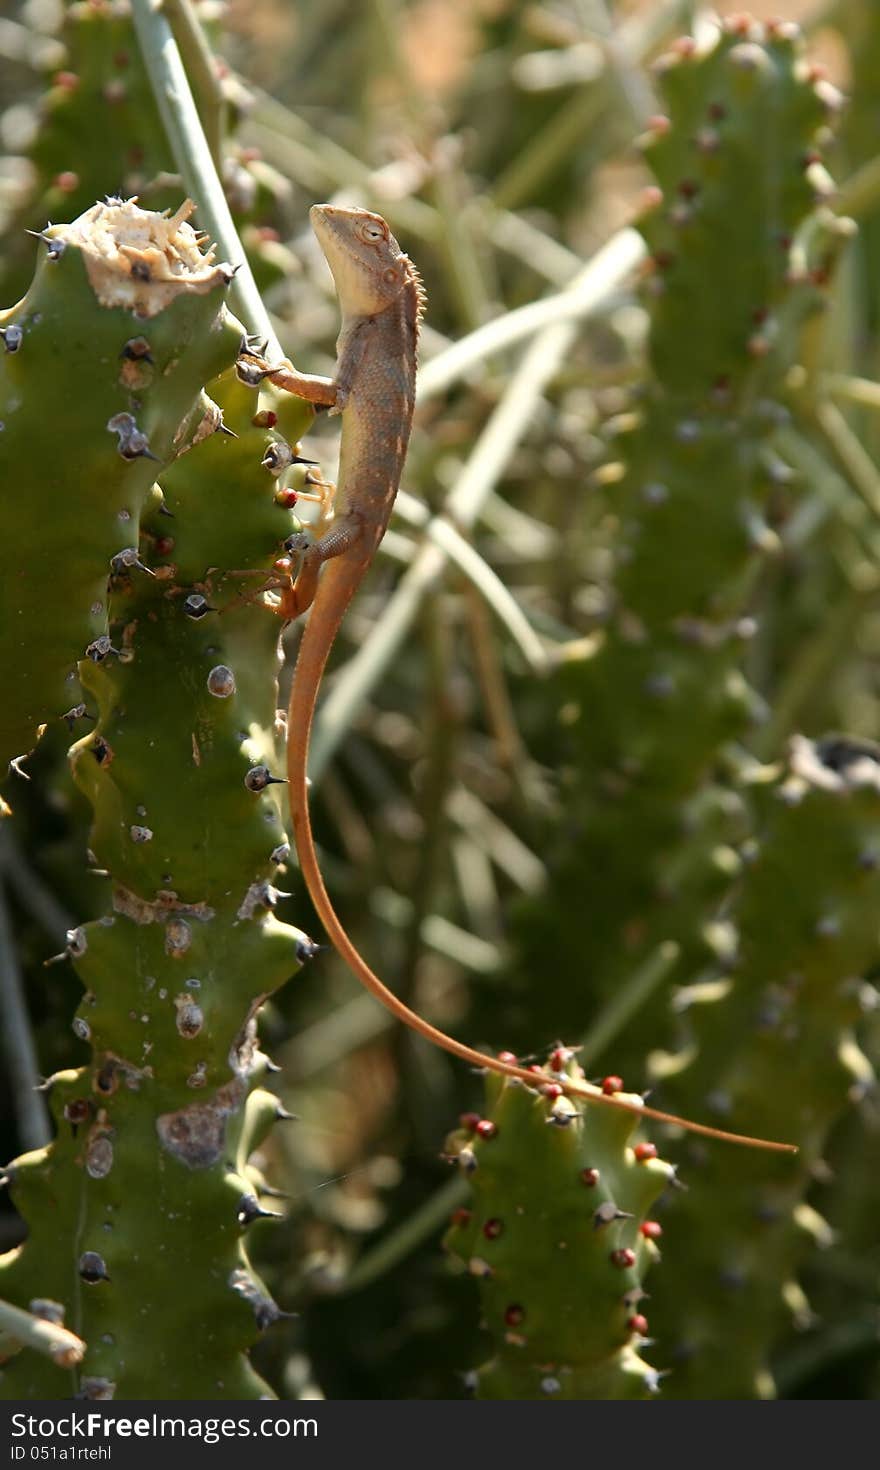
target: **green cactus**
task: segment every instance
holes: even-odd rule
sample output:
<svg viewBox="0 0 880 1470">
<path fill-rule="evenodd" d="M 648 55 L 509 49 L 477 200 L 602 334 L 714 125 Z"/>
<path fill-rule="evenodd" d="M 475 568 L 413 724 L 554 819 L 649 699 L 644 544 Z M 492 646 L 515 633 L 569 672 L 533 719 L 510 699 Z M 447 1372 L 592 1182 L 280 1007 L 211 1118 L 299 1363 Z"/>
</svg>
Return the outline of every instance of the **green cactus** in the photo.
<svg viewBox="0 0 880 1470">
<path fill-rule="evenodd" d="M 263 1002 L 313 950 L 302 933 L 275 919 L 275 880 L 289 853 L 273 785 L 278 623 L 262 603 L 272 555 L 290 527 L 290 515 L 259 458 L 268 416 L 254 413 L 253 394 L 232 379 L 218 384 L 215 395 L 240 432 L 229 438 L 218 402 L 198 398 L 198 420 L 185 421 L 196 369 L 230 363 L 241 335 L 236 323 L 225 323 L 208 302 L 197 348 L 186 349 L 182 316 L 137 319 L 149 348 L 122 366 L 145 376 L 151 389 L 138 423 L 162 446 L 194 444 L 163 476 L 163 496 L 150 492 L 140 542 L 134 515 L 125 534 L 139 554 L 113 565 L 108 620 L 113 652 L 79 667 L 84 690 L 97 707 L 97 724 L 71 750 L 74 776 L 95 809 L 90 847 L 113 881 L 112 913 L 69 933 L 68 953 L 86 990 L 73 1029 L 92 1048 L 89 1066 L 54 1077 L 50 1096 L 59 1134 L 50 1148 L 14 1161 L 8 1169 L 13 1198 L 30 1225 L 29 1241 L 2 1262 L 3 1291 L 18 1305 L 46 1295 L 63 1305 L 65 1324 L 88 1344 L 73 1381 L 84 1397 L 259 1397 L 269 1392 L 243 1356 L 250 1342 L 280 1313 L 249 1267 L 242 1234 L 262 1212 L 246 1158 L 281 1110 L 276 1098 L 256 1086 L 267 1067 L 256 1042 L 255 1016 Z M 11 1397 L 55 1396 L 64 1381 L 51 1361 L 22 1354 L 6 1368 L 2 1391 Z M 94 384 L 83 375 L 68 385 L 69 415 L 89 422 Z M 168 365 L 171 335 L 190 370 L 186 396 Z M 134 211 L 139 230 L 172 230 L 172 223 Z M 96 558 L 92 575 L 106 601 L 107 563 Z M 116 307 L 117 338 L 131 335 L 133 317 Z M 102 308 L 96 300 L 91 312 L 100 329 Z"/>
<path fill-rule="evenodd" d="M 880 898 L 880 749 L 832 736 L 816 745 L 797 736 L 786 771 L 757 799 L 761 819 L 756 849 L 746 863 L 740 892 L 728 918 L 739 939 L 731 972 L 681 994 L 693 1040 L 689 1064 L 668 1081 L 665 1099 L 760 1136 L 776 1135 L 798 1146 L 796 1158 L 736 1149 L 704 1148 L 690 1139 L 679 1149 L 689 1190 L 670 1201 L 664 1271 L 659 1274 L 651 1310 L 660 1359 L 673 1370 L 664 1391 L 675 1398 L 764 1397 L 774 1394 L 769 1364 L 772 1347 L 791 1318 L 805 1326 L 810 1312 L 796 1277 L 811 1249 L 830 1242 L 831 1232 L 806 1198 L 832 1126 L 871 1082 L 872 1070 L 857 1041 L 857 1026 L 871 991 L 860 978 L 878 959 L 877 903 Z"/>
<path fill-rule="evenodd" d="M 0 658 L 10 677 L 0 716 L 0 768 L 31 750 L 40 725 L 75 710 L 83 702 L 75 673 L 78 660 L 113 658 L 108 633 L 107 576 L 121 574 L 136 562 L 140 517 L 160 465 L 181 451 L 199 408 L 200 387 L 231 358 L 236 327 L 223 326 L 223 296 L 232 268 L 201 257 L 184 209 L 168 220 L 117 201 L 93 206 L 71 224 L 51 226 L 31 289 L 18 305 L 0 315 L 4 351 L 0 357 L 0 466 L 3 490 L 0 502 L 0 540 L 15 551 L 0 590 Z"/>
<path fill-rule="evenodd" d="M 457 1211 L 444 1243 L 478 1280 L 482 1309 L 494 1350 L 491 1360 L 472 1375 L 472 1386 L 482 1399 L 635 1399 L 649 1397 L 658 1388 L 658 1374 L 639 1354 L 648 1324 L 639 1309 L 644 1273 L 657 1254 L 658 1223 L 645 1216 L 675 1173 L 651 1144 L 630 1144 L 639 1120 L 633 1114 L 578 1102 L 552 1083 L 538 1090 L 489 1074 L 485 1117 L 469 1116 L 447 1142 L 447 1152 L 470 1179 L 473 1208 Z M 560 1075 L 583 1080 L 583 1073 L 565 1049 L 551 1054 L 550 1067 Z M 603 1086 L 617 1092 L 619 1080 L 608 1078 Z"/>
<path fill-rule="evenodd" d="M 638 412 L 616 425 L 622 463 L 606 471 L 608 508 L 617 528 L 604 619 L 586 657 L 563 662 L 554 683 L 564 733 L 565 838 L 555 837 L 548 888 L 516 918 L 518 999 L 537 971 L 557 977 L 544 993 L 545 1026 L 570 1038 L 583 1028 L 588 1009 L 613 997 L 658 945 L 671 939 L 681 946 L 679 974 L 688 974 L 704 946 L 703 928 L 737 872 L 735 851 L 747 821 L 738 798 L 712 789 L 713 764 L 727 743 L 748 731 L 762 707 L 743 677 L 744 654 L 756 628 L 748 614 L 756 576 L 779 543 L 763 514 L 781 468 L 771 440 L 785 413 L 778 399 L 798 348 L 798 325 L 817 302 L 817 268 L 836 238 L 837 226 L 822 213 L 823 177 L 815 150 L 836 99 L 805 70 L 795 28 L 730 22 L 707 51 L 685 41 L 663 62 L 659 78 L 670 118 L 656 121 L 645 149 L 660 188 L 641 225 L 651 254 L 645 293 L 650 315 L 649 372 L 636 405 Z M 613 1051 L 615 1066 L 639 1069 L 668 1026 L 666 989 L 645 1005 Z"/>
</svg>

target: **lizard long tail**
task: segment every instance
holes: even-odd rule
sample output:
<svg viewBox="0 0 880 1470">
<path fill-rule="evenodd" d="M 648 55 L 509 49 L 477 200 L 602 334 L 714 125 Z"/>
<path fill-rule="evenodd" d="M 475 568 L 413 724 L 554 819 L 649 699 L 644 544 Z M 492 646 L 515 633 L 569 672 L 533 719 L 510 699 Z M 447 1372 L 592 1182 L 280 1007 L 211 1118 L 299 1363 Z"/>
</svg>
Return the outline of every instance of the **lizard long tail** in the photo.
<svg viewBox="0 0 880 1470">
<path fill-rule="evenodd" d="M 330 637 L 325 626 L 322 637 L 310 636 L 311 624 L 306 627 L 299 652 L 288 719 L 287 756 L 290 806 L 294 836 L 303 876 L 317 913 L 332 943 L 358 979 L 398 1020 L 430 1041 L 473 1066 L 520 1079 L 533 1087 L 541 1085 L 541 1074 L 481 1053 L 449 1036 L 406 1006 L 375 974 L 352 943 L 334 909 L 323 880 L 315 850 L 308 803 L 307 763 L 315 704 L 324 666 L 354 590 L 354 584 L 343 599 L 338 582 L 333 599 L 335 624 Z M 587 1089 L 564 1077 L 547 1074 L 544 1081 L 556 1083 L 568 1093 L 593 1104 L 611 1107 L 682 1127 L 691 1132 L 735 1144 L 780 1152 L 798 1152 L 793 1145 L 733 1133 Z M 344 577 L 344 559 L 326 567 L 323 580 Z"/>
</svg>

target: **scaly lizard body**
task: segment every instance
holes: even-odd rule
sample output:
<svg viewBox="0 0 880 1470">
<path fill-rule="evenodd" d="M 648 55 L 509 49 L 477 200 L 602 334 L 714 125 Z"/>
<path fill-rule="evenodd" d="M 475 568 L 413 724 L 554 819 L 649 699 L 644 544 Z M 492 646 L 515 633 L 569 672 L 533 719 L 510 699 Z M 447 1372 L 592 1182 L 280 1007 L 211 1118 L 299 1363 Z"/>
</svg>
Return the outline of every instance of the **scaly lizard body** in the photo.
<svg viewBox="0 0 880 1470">
<path fill-rule="evenodd" d="M 281 388 L 342 415 L 338 514 L 319 540 L 291 538 L 303 555 L 296 581 L 283 592 L 278 612 L 289 620 L 312 608 L 299 650 L 290 697 L 287 726 L 287 764 L 292 825 L 301 870 L 317 912 L 333 944 L 359 980 L 403 1023 L 475 1067 L 492 1069 L 535 1086 L 550 1082 L 585 1100 L 669 1122 L 709 1136 L 785 1151 L 791 1146 L 748 1139 L 585 1088 L 561 1075 L 541 1074 L 483 1054 L 451 1038 L 406 1007 L 372 971 L 348 937 L 326 891 L 315 850 L 308 805 L 307 765 L 312 723 L 320 681 L 340 624 L 385 532 L 397 492 L 407 450 L 414 408 L 418 337 L 424 297 L 418 274 L 380 217 L 367 211 L 321 205 L 311 209 L 311 222 L 334 276 L 342 313 L 336 376 L 333 380 L 299 374 L 287 363 L 271 369 L 252 353 L 245 354 L 243 375 L 248 382 L 265 375 Z"/>
</svg>

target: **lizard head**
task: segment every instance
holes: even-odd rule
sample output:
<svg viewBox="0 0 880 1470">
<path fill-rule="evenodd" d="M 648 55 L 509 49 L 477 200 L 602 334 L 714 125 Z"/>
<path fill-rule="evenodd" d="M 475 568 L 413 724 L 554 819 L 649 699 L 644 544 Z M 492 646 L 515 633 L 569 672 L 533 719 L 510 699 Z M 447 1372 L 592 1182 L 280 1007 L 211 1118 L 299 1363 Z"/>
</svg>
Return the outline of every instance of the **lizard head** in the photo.
<svg viewBox="0 0 880 1470">
<path fill-rule="evenodd" d="M 409 259 L 403 252 L 381 216 L 359 208 L 338 207 L 324 204 L 312 207 L 310 214 L 311 223 L 333 275 L 344 316 L 374 316 L 386 310 L 398 297 L 408 283 L 415 280 L 415 271 Z"/>
</svg>

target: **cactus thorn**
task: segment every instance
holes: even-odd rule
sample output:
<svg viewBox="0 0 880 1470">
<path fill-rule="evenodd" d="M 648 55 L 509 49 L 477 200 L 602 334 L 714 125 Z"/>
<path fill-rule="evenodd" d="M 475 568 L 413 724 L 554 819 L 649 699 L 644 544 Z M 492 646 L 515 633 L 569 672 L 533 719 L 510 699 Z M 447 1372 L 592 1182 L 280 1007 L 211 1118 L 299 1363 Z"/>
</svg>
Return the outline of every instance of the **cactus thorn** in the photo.
<svg viewBox="0 0 880 1470">
<path fill-rule="evenodd" d="M 247 771 L 244 778 L 244 783 L 247 789 L 256 793 L 262 792 L 268 786 L 272 784 L 286 784 L 286 778 L 273 775 L 265 765 L 257 765 Z"/>
<path fill-rule="evenodd" d="M 635 1218 L 632 1213 L 620 1210 L 614 1202 L 609 1200 L 600 1204 L 593 1214 L 593 1229 L 598 1229 L 616 1221 Z"/>
<path fill-rule="evenodd" d="M 237 1212 L 237 1218 L 239 1225 L 246 1227 L 259 1218 L 277 1219 L 284 1218 L 281 1214 L 263 1209 L 255 1195 L 248 1193 L 241 1196 L 238 1203 Z"/>
</svg>

